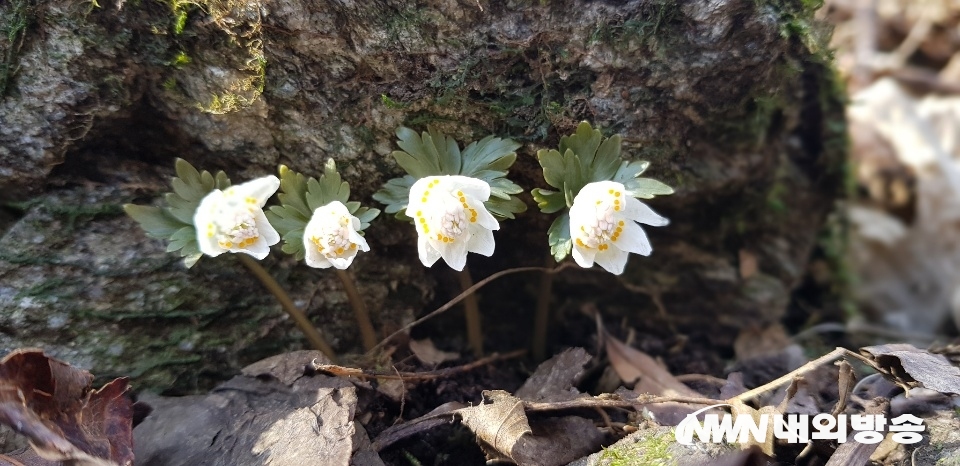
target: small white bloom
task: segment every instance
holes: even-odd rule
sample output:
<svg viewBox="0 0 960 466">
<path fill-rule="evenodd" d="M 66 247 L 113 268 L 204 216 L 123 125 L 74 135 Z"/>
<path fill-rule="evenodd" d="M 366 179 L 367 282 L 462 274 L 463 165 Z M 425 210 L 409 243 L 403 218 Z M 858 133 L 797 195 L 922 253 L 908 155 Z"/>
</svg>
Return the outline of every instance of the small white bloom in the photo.
<svg viewBox="0 0 960 466">
<path fill-rule="evenodd" d="M 648 256 L 653 250 L 644 231 L 636 222 L 657 226 L 666 226 L 670 221 L 657 214 L 645 204 L 627 194 L 623 184 L 611 181 L 587 183 L 578 193 L 570 210 L 570 236 L 573 241 L 573 257 L 577 264 L 585 268 L 593 267 L 594 262 L 610 272 L 619 276 L 623 271 L 630 252 Z"/>
<path fill-rule="evenodd" d="M 304 230 L 304 246 L 306 253 L 305 259 L 308 266 L 319 268 L 328 268 L 332 266 L 338 269 L 345 269 L 351 265 L 358 251 L 369 251 L 369 246 L 363 237 L 358 234 L 361 223 L 358 218 L 350 214 L 346 206 L 338 201 L 334 201 L 324 206 L 317 208 Z"/>
<path fill-rule="evenodd" d="M 216 189 L 203 198 L 194 216 L 200 250 L 204 254 L 215 257 L 225 252 L 239 252 L 248 254 L 258 259 L 264 259 L 269 254 L 269 247 L 279 242 L 280 236 L 266 218 L 262 209 L 267 200 L 276 192 L 280 185 L 279 179 L 275 176 L 266 176 L 221 190 Z"/>
<path fill-rule="evenodd" d="M 425 266 L 431 266 L 441 257 L 453 270 L 463 271 L 468 251 L 491 257 L 495 248 L 492 230 L 499 230 L 499 223 L 487 210 L 483 203 L 490 198 L 490 186 L 486 181 L 464 176 L 430 176 L 418 180 L 411 188 L 406 215 L 414 219 L 418 235 L 418 250 L 420 259 Z"/>
</svg>

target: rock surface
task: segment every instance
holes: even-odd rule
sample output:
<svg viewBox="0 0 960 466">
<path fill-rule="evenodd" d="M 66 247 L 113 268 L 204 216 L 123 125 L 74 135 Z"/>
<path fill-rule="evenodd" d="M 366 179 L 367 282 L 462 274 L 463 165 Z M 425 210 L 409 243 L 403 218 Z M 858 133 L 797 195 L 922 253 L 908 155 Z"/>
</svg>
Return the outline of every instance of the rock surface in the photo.
<svg viewBox="0 0 960 466">
<path fill-rule="evenodd" d="M 571 271 L 558 278 L 555 301 L 564 310 L 595 300 L 604 314 L 629 316 L 640 328 L 673 328 L 720 348 L 728 348 L 743 322 L 780 320 L 816 244 L 818 232 L 842 187 L 844 117 L 823 40 L 802 0 L 634 1 L 627 2 L 426 0 L 415 2 L 203 1 L 203 7 L 172 11 L 164 2 L 66 3 L 21 0 L 0 4 L 0 23 L 21 14 L 29 20 L 13 41 L 0 39 L 11 75 L 0 108 L 0 190 L 15 215 L 0 242 L 0 350 L 32 345 L 103 375 L 132 375 L 138 384 L 185 392 L 208 387 L 247 362 L 302 345 L 296 331 L 254 281 L 229 257 L 205 260 L 188 272 L 156 241 L 147 239 L 117 207 L 124 202 L 151 203 L 164 188 L 176 155 L 208 170 L 225 169 L 235 182 L 273 172 L 279 162 L 308 174 L 318 174 L 326 158 L 334 157 L 358 200 L 372 205 L 370 195 L 400 170 L 389 156 L 398 124 L 421 129 L 432 123 L 465 142 L 491 133 L 523 142 L 512 178 L 528 189 L 544 185 L 534 155 L 538 148 L 552 147 L 582 119 L 625 138 L 624 156 L 652 161 L 651 175 L 675 187 L 677 194 L 650 203 L 673 223 L 650 233 L 655 252 L 650 259 L 633 257 L 621 282 L 599 271 Z M 377 326 L 385 332 L 424 312 L 435 295 L 441 300 L 456 294 L 443 266 L 428 271 L 417 262 L 412 228 L 380 217 L 367 233 L 372 249 L 353 266 Z M 358 340 L 344 295 L 332 274 L 306 269 L 277 253 L 265 262 L 340 352 L 357 349 Z M 512 266 L 543 264 L 547 251 L 545 231 L 551 219 L 532 210 L 502 226 L 494 259 L 470 258 L 475 278 Z M 482 306 L 514 317 L 504 347 L 525 345 L 536 279 L 531 276 L 484 294 Z"/>
</svg>

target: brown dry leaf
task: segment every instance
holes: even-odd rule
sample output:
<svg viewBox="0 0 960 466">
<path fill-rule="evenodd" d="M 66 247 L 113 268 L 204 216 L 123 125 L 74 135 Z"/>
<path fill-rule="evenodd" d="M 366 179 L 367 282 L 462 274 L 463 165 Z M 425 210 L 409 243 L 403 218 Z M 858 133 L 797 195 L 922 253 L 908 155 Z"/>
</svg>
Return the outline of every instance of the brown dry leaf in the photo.
<svg viewBox="0 0 960 466">
<path fill-rule="evenodd" d="M 460 354 L 455 352 L 448 352 L 437 349 L 431 339 L 427 338 L 422 340 L 411 340 L 409 343 L 409 348 L 416 358 L 424 364 L 431 366 L 435 366 L 445 362 L 452 361 L 460 358 Z"/>
<path fill-rule="evenodd" d="M 72 461 L 80 465 L 128 465 L 133 463 L 132 440 L 132 402 L 125 395 L 129 385 L 126 379 L 116 379 L 98 390 L 91 390 L 92 374 L 46 356 L 41 350 L 25 349 L 12 352 L 0 361 L 0 421 L 30 439 L 31 445 L 41 457 L 56 461 Z"/>
<path fill-rule="evenodd" d="M 535 371 L 516 392 L 517 397 L 527 401 L 546 402 L 555 402 L 571 400 L 583 396 L 574 386 L 584 374 L 584 367 L 593 358 L 582 348 L 570 348 L 540 364 Z"/>
<path fill-rule="evenodd" d="M 884 374 L 906 389 L 917 387 L 922 387 L 946 394 L 960 394 L 960 369 L 950 363 L 944 356 L 920 349 L 908 344 L 889 344 L 861 348 L 860 353 L 870 358 L 875 369 Z"/>
<path fill-rule="evenodd" d="M 500 459 L 514 461 L 513 449 L 523 435 L 533 434 L 525 414 L 522 401 L 507 392 L 499 390 L 483 391 L 483 396 L 489 403 L 462 409 L 458 411 L 464 424 L 474 432 L 478 438 L 493 449 L 487 453 L 498 453 Z"/>
<path fill-rule="evenodd" d="M 694 391 L 678 380 L 651 357 L 645 353 L 625 344 L 608 333 L 604 332 L 605 347 L 612 366 L 623 381 L 628 384 L 637 383 L 633 390 L 639 393 L 648 393 L 656 395 L 674 396 L 703 397 L 700 393 Z"/>
<path fill-rule="evenodd" d="M 732 399 L 727 402 L 731 405 L 731 410 L 734 416 L 748 415 L 754 418 L 754 425 L 760 425 L 761 417 L 766 416 L 769 420 L 782 414 L 778 409 L 772 406 L 765 406 L 757 410 L 736 399 Z M 767 455 L 773 456 L 774 440 L 774 424 L 771 422 L 767 424 L 767 431 L 763 443 L 756 442 L 751 435 L 746 443 L 741 444 L 741 448 L 745 450 L 755 447 L 759 448 L 761 452 Z"/>
</svg>

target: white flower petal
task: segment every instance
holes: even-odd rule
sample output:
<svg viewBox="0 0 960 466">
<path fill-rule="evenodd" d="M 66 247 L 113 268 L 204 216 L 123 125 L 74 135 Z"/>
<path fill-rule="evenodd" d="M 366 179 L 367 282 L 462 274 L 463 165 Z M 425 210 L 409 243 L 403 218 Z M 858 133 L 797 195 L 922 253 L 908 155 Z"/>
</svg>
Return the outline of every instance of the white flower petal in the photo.
<svg viewBox="0 0 960 466">
<path fill-rule="evenodd" d="M 430 244 L 429 240 L 423 236 L 418 237 L 418 254 L 420 259 L 424 266 L 431 267 L 441 256 L 440 252 Z"/>
<path fill-rule="evenodd" d="M 574 244 L 572 251 L 572 255 L 576 263 L 583 268 L 589 268 L 593 266 L 597 250 L 592 248 L 585 248 L 575 245 Z"/>
<path fill-rule="evenodd" d="M 324 255 L 319 252 L 315 246 L 311 243 L 309 247 L 306 248 L 305 263 L 310 267 L 323 269 L 331 267 L 333 265 Z"/>
<path fill-rule="evenodd" d="M 489 199 L 491 190 L 489 184 L 482 180 L 470 177 L 456 175 L 458 176 L 453 176 L 445 177 L 451 185 L 464 192 L 469 197 L 481 201 L 486 201 Z"/>
<path fill-rule="evenodd" d="M 247 182 L 229 187 L 225 192 L 228 197 L 235 196 L 244 199 L 250 198 L 254 199 L 258 207 L 263 207 L 268 199 L 280 188 L 280 181 L 276 176 L 270 175 L 248 181 Z"/>
<path fill-rule="evenodd" d="M 447 265 L 454 270 L 458 271 L 462 271 L 466 264 L 467 248 L 466 241 L 460 240 L 444 244 L 440 248 L 440 253 Z"/>
<path fill-rule="evenodd" d="M 616 248 L 627 252 L 639 254 L 647 257 L 652 251 L 652 247 L 646 234 L 640 226 L 631 220 L 628 220 L 624 222 L 623 231 L 619 236 L 617 240 L 612 243 Z"/>
<path fill-rule="evenodd" d="M 356 254 L 346 256 L 337 258 L 338 257 L 334 257 L 329 259 L 331 263 L 334 267 L 338 269 L 343 270 L 347 268 L 351 265 L 355 258 Z"/>
<path fill-rule="evenodd" d="M 260 237 L 265 242 L 268 247 L 276 244 L 280 241 L 280 236 L 276 229 L 270 224 L 262 209 L 257 208 L 254 212 L 254 216 L 258 231 L 259 231 Z"/>
<path fill-rule="evenodd" d="M 495 250 L 495 241 L 491 230 L 483 228 L 478 228 L 471 236 L 467 243 L 467 251 L 479 254 L 488 257 L 492 256 Z"/>
<path fill-rule="evenodd" d="M 249 254 L 259 260 L 264 259 L 269 253 L 269 246 L 262 236 L 254 242 L 254 243 L 243 248 L 235 247 L 231 248 L 229 252 L 236 252 Z"/>
<path fill-rule="evenodd" d="M 227 251 L 219 245 L 216 233 L 217 227 L 215 222 L 217 207 L 222 201 L 223 197 L 222 191 L 218 190 L 214 190 L 202 199 L 194 216 L 194 223 L 197 233 L 197 240 L 200 252 L 213 258 Z"/>
<path fill-rule="evenodd" d="M 607 271 L 616 275 L 622 274 L 628 259 L 629 253 L 614 247 L 597 253 L 595 259 L 596 263 Z"/>
<path fill-rule="evenodd" d="M 626 208 L 623 216 L 635 221 L 653 226 L 665 226 L 669 224 L 669 220 L 653 211 L 649 206 L 635 198 L 628 196 L 626 198 Z"/>
</svg>

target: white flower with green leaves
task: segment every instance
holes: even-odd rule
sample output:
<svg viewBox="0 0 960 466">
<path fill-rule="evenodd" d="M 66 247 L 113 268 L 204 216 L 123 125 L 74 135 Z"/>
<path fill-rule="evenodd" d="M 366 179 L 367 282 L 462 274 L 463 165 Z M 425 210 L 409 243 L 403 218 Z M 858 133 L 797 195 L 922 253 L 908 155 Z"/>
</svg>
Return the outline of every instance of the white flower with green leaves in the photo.
<svg viewBox="0 0 960 466">
<path fill-rule="evenodd" d="M 639 177 L 650 164 L 644 161 L 623 161 L 620 155 L 621 139 L 617 134 L 606 139 L 587 122 L 581 122 L 573 135 L 561 137 L 558 149 L 540 150 L 537 154 L 546 182 L 558 191 L 535 188 L 531 192 L 542 212 L 549 213 L 564 211 L 552 224 L 548 231 L 548 241 L 554 258 L 559 262 L 572 252 L 575 261 L 582 267 L 590 267 L 595 263 L 614 274 L 622 274 L 630 252 L 648 256 L 652 249 L 646 234 L 636 222 L 657 226 L 665 226 L 669 222 L 636 198 L 651 199 L 658 195 L 668 195 L 674 193 L 672 188 L 657 180 Z"/>
<path fill-rule="evenodd" d="M 430 268 L 441 256 L 450 268 L 459 271 L 463 270 L 468 252 L 490 257 L 496 249 L 492 231 L 499 229 L 499 223 L 483 204 L 490 198 L 490 186 L 485 181 L 463 176 L 430 176 L 419 180 L 411 187 L 408 207 L 405 212 L 408 217 L 413 218 L 418 235 L 418 251 L 421 262 Z"/>
<path fill-rule="evenodd" d="M 520 145 L 509 139 L 501 139 L 490 136 L 469 144 L 461 151 L 457 141 L 434 128 L 420 134 L 406 127 L 399 127 L 396 132 L 401 150 L 392 153 L 398 164 L 409 174 L 403 177 L 389 180 L 373 197 L 385 205 L 385 212 L 396 214 L 399 219 L 414 222 L 418 236 L 418 253 L 422 263 L 429 267 L 441 258 L 454 270 L 461 271 L 465 268 L 467 253 L 472 252 L 488 256 L 493 254 L 495 247 L 492 231 L 499 229 L 499 222 L 525 210 L 526 206 L 515 196 L 524 190 L 505 177 L 516 158 L 516 150 Z"/>
<path fill-rule="evenodd" d="M 303 237 L 305 253 L 305 261 L 308 266 L 319 268 L 326 268 L 333 267 L 343 270 L 350 266 L 359 251 L 369 251 L 369 247 L 365 239 L 360 235 L 361 221 L 355 216 L 351 214 L 345 204 L 339 201 L 333 201 L 313 211 L 313 215 L 305 227 Z"/>
<path fill-rule="evenodd" d="M 607 271 L 618 275 L 622 273 L 627 262 L 629 253 L 634 253 L 647 256 L 652 252 L 652 247 L 645 233 L 637 222 L 655 226 L 666 226 L 669 221 L 638 200 L 626 194 L 627 190 L 622 183 L 610 181 L 587 183 L 576 196 L 573 205 L 569 210 L 570 222 L 570 236 L 573 240 L 572 255 L 577 264 L 585 268 L 592 267 L 595 262 Z"/>
<path fill-rule="evenodd" d="M 362 207 L 359 202 L 349 201 L 350 189 L 337 170 L 335 162 L 329 159 L 320 178 L 307 177 L 284 166 L 279 167 L 281 192 L 278 196 L 281 205 L 271 206 L 266 215 L 279 232 L 284 242 L 281 250 L 294 255 L 297 260 L 305 260 L 310 267 L 345 269 L 351 265 L 359 251 L 369 251 L 369 247 L 362 233 L 381 212 L 377 209 Z"/>
<path fill-rule="evenodd" d="M 201 252 L 206 255 L 215 257 L 226 252 L 249 254 L 260 261 L 268 255 L 270 246 L 279 242 L 280 236 L 264 215 L 263 207 L 268 199 L 276 192 L 280 185 L 280 181 L 277 177 L 270 175 L 229 187 L 223 190 L 216 189 L 207 194 L 201 201 L 194 216 L 194 221 L 197 231 L 197 241 Z"/>
<path fill-rule="evenodd" d="M 213 176 L 207 171 L 199 171 L 184 159 L 177 159 L 175 163 L 176 176 L 171 180 L 173 191 L 164 195 L 165 206 L 153 206 L 128 204 L 123 207 L 129 216 L 136 220 L 149 237 L 168 241 L 167 252 L 178 252 L 183 258 L 186 266 L 191 268 L 204 254 L 201 250 L 200 233 L 195 217 L 201 204 L 211 193 L 218 192 L 222 195 L 224 190 L 230 190 L 231 182 L 222 171 Z M 237 231 L 240 242 L 249 237 L 250 229 L 242 227 Z M 248 225 L 257 225 L 257 235 L 261 234 L 255 217 L 253 223 Z M 245 219 L 250 220 L 245 218 L 232 226 L 237 226 Z M 215 234 L 220 230 L 215 224 Z M 224 219 L 226 223 L 233 221 Z M 208 232 L 204 226 L 204 234 Z"/>
</svg>

